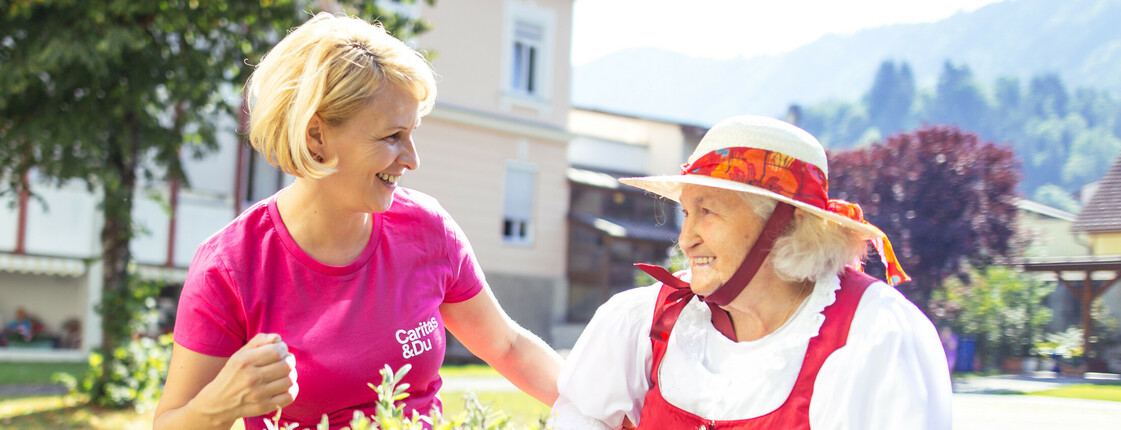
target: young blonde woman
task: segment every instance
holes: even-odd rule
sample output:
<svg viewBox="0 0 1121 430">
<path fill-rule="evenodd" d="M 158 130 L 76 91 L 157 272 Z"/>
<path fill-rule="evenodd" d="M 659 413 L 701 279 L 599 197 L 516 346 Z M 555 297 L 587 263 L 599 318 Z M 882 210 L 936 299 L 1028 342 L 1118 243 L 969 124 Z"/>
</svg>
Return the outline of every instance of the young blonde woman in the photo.
<svg viewBox="0 0 1121 430">
<path fill-rule="evenodd" d="M 690 269 L 676 276 L 652 265 L 643 268 L 662 283 L 619 293 L 598 310 L 566 361 L 559 380 L 560 397 L 553 408 L 555 429 L 640 429 L 950 429 L 951 390 L 942 346 L 931 322 L 895 289 L 860 272 L 859 262 L 867 252 L 867 240 L 877 245 L 893 283 L 906 280 L 882 231 L 864 221 L 857 205 L 829 198 L 825 150 L 810 134 L 787 123 L 765 117 L 743 116 L 721 121 L 707 133 L 679 175 L 630 178 L 621 181 L 680 203 L 685 216 L 678 242 Z"/>
<path fill-rule="evenodd" d="M 356 411 L 372 416 L 377 395 L 366 384 L 380 382 L 380 368 L 412 366 L 404 381 L 409 384 L 406 412 L 428 413 L 439 407 L 440 369 L 445 352 L 445 327 L 473 352 L 529 394 L 550 405 L 555 399 L 560 359 L 546 344 L 511 320 L 498 305 L 462 231 L 432 197 L 398 186 L 401 176 L 421 165 L 412 133 L 432 107 L 436 94 L 433 72 L 422 56 L 378 27 L 358 19 L 320 14 L 287 35 L 265 56 L 249 80 L 251 143 L 256 150 L 296 179 L 294 184 L 251 207 L 199 247 L 183 287 L 174 334 L 175 343 L 165 391 L 155 413 L 155 429 L 226 429 L 243 417 L 246 429 L 265 429 L 265 417 L 283 408 L 279 423 L 314 428 L 326 414 L 333 428 L 344 426 Z"/>
</svg>

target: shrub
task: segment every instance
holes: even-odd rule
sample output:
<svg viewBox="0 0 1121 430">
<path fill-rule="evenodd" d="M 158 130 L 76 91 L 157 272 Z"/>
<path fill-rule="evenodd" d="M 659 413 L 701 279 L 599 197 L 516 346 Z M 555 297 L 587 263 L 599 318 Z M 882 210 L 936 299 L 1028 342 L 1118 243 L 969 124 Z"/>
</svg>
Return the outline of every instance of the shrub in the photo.
<svg viewBox="0 0 1121 430">
<path fill-rule="evenodd" d="M 997 364 L 1002 357 L 1025 357 L 1031 355 L 1034 345 L 1042 339 L 1045 326 L 1051 319 L 1051 311 L 1041 302 L 1054 288 L 1005 267 L 992 266 L 977 270 L 971 270 L 965 280 L 955 277 L 949 278 L 934 295 L 934 306 L 936 315 L 950 324 L 957 333 L 975 336 L 978 340 L 978 352 L 987 365 Z"/>
<path fill-rule="evenodd" d="M 145 411 L 154 406 L 161 394 L 170 359 L 172 339 L 171 333 L 153 339 L 142 335 L 158 317 L 155 299 L 165 285 L 163 282 L 139 280 L 130 269 L 127 288 L 106 291 L 98 310 L 107 317 L 112 314 L 116 322 L 111 332 L 104 333 L 105 337 L 114 337 L 119 345 L 107 357 L 103 351 L 92 351 L 89 358 L 89 370 L 80 382 L 71 374 L 56 374 L 52 379 L 68 387 L 70 391 L 88 395 L 91 403 L 101 406 L 118 409 L 131 408 L 139 412 Z"/>
<path fill-rule="evenodd" d="M 408 383 L 399 383 L 412 367 L 407 364 L 395 373 L 387 364 L 381 371 L 382 381 L 380 385 L 367 384 L 379 395 L 375 413 L 371 418 L 356 410 L 347 430 L 423 430 L 427 427 L 433 430 L 514 430 L 500 411 L 490 411 L 489 406 L 481 405 L 475 397 L 467 397 L 467 409 L 458 416 L 449 419 L 444 417 L 438 408 L 433 410 L 430 416 L 424 416 L 415 411 L 408 415 L 404 413 L 404 406 L 401 401 L 407 397 Z M 280 425 L 279 420 L 281 410 L 273 418 L 265 421 L 266 427 L 270 430 L 294 430 L 297 424 Z M 325 413 L 316 430 L 329 430 L 329 422 Z M 536 426 L 531 426 L 523 430 L 549 429 L 548 424 L 543 421 Z"/>
</svg>

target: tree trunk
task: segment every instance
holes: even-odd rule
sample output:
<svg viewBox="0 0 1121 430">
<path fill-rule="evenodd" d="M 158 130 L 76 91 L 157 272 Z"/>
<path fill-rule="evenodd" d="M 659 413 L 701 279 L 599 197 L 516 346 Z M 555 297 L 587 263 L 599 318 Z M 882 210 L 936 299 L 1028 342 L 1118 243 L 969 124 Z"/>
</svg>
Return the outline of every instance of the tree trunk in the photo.
<svg viewBox="0 0 1121 430">
<path fill-rule="evenodd" d="M 125 306 L 124 294 L 129 287 L 128 265 L 131 259 L 129 246 L 132 235 L 132 201 L 136 184 L 136 172 L 140 134 L 139 126 L 134 116 L 129 116 L 122 138 L 113 142 L 109 148 L 109 163 L 115 170 L 115 177 L 108 176 L 102 178 L 103 199 L 102 208 L 105 220 L 101 235 L 103 266 L 103 297 L 101 306 L 103 341 L 100 349 L 103 357 L 101 378 L 95 383 L 94 396 L 104 395 L 104 384 L 110 380 L 112 366 L 115 361 L 112 353 L 129 337 L 129 311 Z"/>
</svg>

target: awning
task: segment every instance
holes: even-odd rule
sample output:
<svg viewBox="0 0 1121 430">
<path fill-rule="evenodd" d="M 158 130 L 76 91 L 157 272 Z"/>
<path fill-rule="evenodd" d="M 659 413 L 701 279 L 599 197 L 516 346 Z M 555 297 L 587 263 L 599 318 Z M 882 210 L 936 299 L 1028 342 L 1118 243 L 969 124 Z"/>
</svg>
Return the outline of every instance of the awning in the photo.
<svg viewBox="0 0 1121 430">
<path fill-rule="evenodd" d="M 38 275 L 77 277 L 83 276 L 87 270 L 87 266 L 84 260 L 76 258 L 57 257 L 6 253 L 0 253 L 0 272 L 5 272 Z"/>
<path fill-rule="evenodd" d="M 677 241 L 678 235 L 676 228 L 667 225 L 657 226 L 639 222 L 602 217 L 598 217 L 593 215 L 576 213 L 568 216 L 574 223 L 586 226 L 612 237 L 660 242 L 671 244 Z"/>
<path fill-rule="evenodd" d="M 161 281 L 170 284 L 182 284 L 185 280 L 187 276 L 187 269 L 178 267 L 157 266 L 151 265 L 136 265 L 136 271 L 137 275 L 141 280 L 150 281 Z"/>
</svg>

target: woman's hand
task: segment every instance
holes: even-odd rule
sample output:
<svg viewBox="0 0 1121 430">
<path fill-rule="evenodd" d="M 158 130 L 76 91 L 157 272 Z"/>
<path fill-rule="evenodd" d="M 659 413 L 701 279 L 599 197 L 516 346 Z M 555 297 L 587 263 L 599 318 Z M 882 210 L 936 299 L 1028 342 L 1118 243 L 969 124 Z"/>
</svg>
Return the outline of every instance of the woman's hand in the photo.
<svg viewBox="0 0 1121 430">
<path fill-rule="evenodd" d="M 262 333 L 257 335 L 239 350 L 232 355 L 212 382 L 206 386 L 192 402 L 198 401 L 198 409 L 204 413 L 239 417 L 263 415 L 284 407 L 293 402 L 298 392 L 297 376 L 295 368 L 295 357 L 288 352 L 286 344 L 281 340 L 279 335 Z"/>
<path fill-rule="evenodd" d="M 295 357 L 289 353 L 286 344 L 282 342 L 279 335 L 260 333 L 228 358 L 207 356 L 187 349 L 176 344 L 163 397 L 156 409 L 155 428 L 229 428 L 238 418 L 268 414 L 293 402 L 298 393 Z"/>
</svg>

